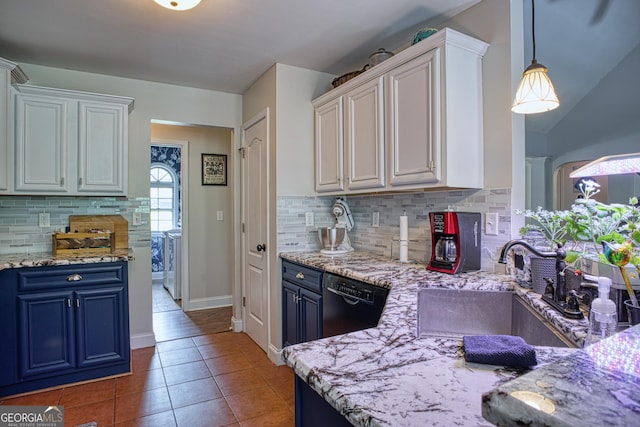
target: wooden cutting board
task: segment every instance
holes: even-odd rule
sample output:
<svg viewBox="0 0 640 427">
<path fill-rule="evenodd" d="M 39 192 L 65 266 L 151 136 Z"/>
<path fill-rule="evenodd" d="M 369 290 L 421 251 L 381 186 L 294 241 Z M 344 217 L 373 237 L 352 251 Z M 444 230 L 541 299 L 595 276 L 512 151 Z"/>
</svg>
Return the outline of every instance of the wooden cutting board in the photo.
<svg viewBox="0 0 640 427">
<path fill-rule="evenodd" d="M 95 229 L 104 231 L 108 230 L 115 234 L 115 249 L 128 249 L 128 221 L 121 215 L 69 215 L 69 222 L 70 232 L 85 233 Z"/>
</svg>

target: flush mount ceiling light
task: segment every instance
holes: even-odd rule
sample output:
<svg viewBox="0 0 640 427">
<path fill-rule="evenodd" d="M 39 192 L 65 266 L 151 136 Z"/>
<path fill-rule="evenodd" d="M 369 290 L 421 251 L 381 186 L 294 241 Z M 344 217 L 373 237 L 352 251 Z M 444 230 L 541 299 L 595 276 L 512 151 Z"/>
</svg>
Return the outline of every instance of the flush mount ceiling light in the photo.
<svg viewBox="0 0 640 427">
<path fill-rule="evenodd" d="M 181 11 L 190 9 L 198 5 L 201 0 L 153 0 L 158 4 L 168 9 L 173 10 L 177 10 Z"/>
<path fill-rule="evenodd" d="M 547 74 L 547 68 L 536 61 L 535 32 L 535 19 L 534 0 L 532 0 L 532 34 L 533 56 L 531 65 L 524 70 L 521 81 L 517 89 L 512 108 L 513 112 L 521 114 L 531 114 L 549 111 L 559 107 L 559 101 L 557 97 L 552 83 Z"/>
<path fill-rule="evenodd" d="M 570 178 L 575 178 L 619 174 L 636 173 L 640 172 L 640 153 L 632 153 L 630 154 L 605 156 L 591 162 L 577 169 L 570 174 Z"/>
</svg>

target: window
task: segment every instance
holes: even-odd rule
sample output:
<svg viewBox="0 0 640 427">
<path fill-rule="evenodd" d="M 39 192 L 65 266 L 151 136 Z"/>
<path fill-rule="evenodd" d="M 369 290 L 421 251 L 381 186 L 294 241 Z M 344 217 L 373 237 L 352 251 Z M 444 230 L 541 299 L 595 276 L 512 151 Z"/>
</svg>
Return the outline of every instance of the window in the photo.
<svg viewBox="0 0 640 427">
<path fill-rule="evenodd" d="M 178 221 L 177 179 L 174 172 L 168 168 L 162 165 L 152 165 L 150 172 L 150 221 L 151 231 L 166 231 L 177 227 Z"/>
</svg>

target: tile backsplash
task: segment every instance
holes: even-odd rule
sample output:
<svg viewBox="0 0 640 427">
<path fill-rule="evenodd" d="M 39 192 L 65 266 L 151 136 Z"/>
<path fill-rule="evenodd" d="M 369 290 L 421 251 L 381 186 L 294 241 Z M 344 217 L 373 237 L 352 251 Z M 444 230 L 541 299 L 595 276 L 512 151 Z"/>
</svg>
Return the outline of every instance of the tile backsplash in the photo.
<svg viewBox="0 0 640 427">
<path fill-rule="evenodd" d="M 492 189 L 490 190 L 464 190 L 376 195 L 353 196 L 345 197 L 353 215 L 355 225 L 349 236 L 354 249 L 365 250 L 394 258 L 398 258 L 399 217 L 405 212 L 408 217 L 409 227 L 409 258 L 423 264 L 427 262 L 431 254 L 431 237 L 428 213 L 432 211 L 454 210 L 485 213 L 491 211 L 499 214 L 498 235 L 484 235 L 484 214 L 482 218 L 482 266 L 484 270 L 492 271 L 497 260 L 497 252 L 510 238 L 511 189 Z M 316 232 L 317 227 L 331 226 L 336 222 L 329 212 L 335 198 L 331 196 L 303 197 L 288 197 L 284 196 L 277 199 L 278 226 L 278 252 L 285 252 L 319 250 L 320 246 Z M 314 226 L 305 227 L 305 215 L 308 211 L 314 213 Z M 372 212 L 379 212 L 379 227 L 372 227 Z"/>
<path fill-rule="evenodd" d="M 63 231 L 69 223 L 69 215 L 107 215 L 120 214 L 129 221 L 129 247 L 150 247 L 149 214 L 149 198 L 99 197 L 63 197 L 41 196 L 0 196 L 0 254 L 51 252 L 51 235 L 57 231 Z M 38 213 L 49 213 L 51 226 L 43 228 L 38 226 Z M 142 226 L 132 226 L 133 212 L 140 212 L 142 216 Z"/>
</svg>

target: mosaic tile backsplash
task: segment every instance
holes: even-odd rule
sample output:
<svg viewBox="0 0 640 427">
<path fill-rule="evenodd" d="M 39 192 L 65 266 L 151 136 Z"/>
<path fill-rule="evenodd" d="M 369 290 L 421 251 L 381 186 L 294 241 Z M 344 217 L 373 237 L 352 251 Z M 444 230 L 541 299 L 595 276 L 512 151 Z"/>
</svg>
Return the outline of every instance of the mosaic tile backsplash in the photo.
<svg viewBox="0 0 640 427">
<path fill-rule="evenodd" d="M 119 214 L 129 221 L 129 246 L 133 248 L 150 247 L 151 241 L 149 226 L 149 198 L 93 197 L 62 197 L 40 196 L 0 196 L 0 254 L 51 252 L 51 235 L 57 231 L 64 231 L 65 227 L 69 225 L 69 215 L 108 215 Z M 50 227 L 42 228 L 38 226 L 38 213 L 50 213 Z M 142 226 L 132 226 L 133 212 L 142 213 Z"/>
<path fill-rule="evenodd" d="M 408 217 L 409 227 L 409 259 L 425 264 L 431 256 L 431 236 L 428 213 L 432 211 L 454 210 L 485 213 L 496 212 L 499 218 L 498 235 L 484 235 L 484 214 L 482 228 L 482 269 L 493 272 L 499 250 L 510 238 L 511 189 L 493 189 L 489 190 L 466 190 L 378 195 L 352 196 L 345 197 L 354 217 L 355 225 L 349 236 L 352 244 L 356 250 L 365 250 L 389 257 L 398 258 L 399 218 L 405 212 Z M 279 197 L 277 201 L 278 223 L 278 252 L 286 252 L 320 250 L 320 244 L 317 238 L 317 228 L 334 225 L 335 221 L 329 212 L 335 198 L 331 196 L 318 196 L 316 197 Z M 314 227 L 305 227 L 305 215 L 308 211 L 314 213 Z M 372 227 L 372 212 L 379 212 L 379 227 Z"/>
</svg>

